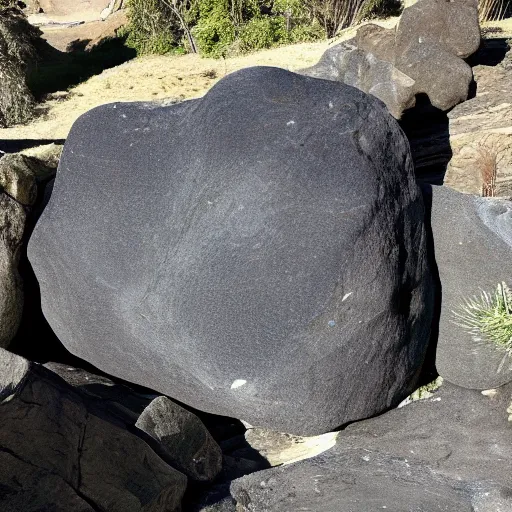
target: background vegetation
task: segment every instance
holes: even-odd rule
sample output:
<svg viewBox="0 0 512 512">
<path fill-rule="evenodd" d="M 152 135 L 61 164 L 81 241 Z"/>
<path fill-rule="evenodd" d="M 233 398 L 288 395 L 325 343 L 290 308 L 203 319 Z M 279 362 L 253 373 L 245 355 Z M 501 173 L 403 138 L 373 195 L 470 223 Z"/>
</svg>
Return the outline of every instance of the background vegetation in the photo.
<svg viewBox="0 0 512 512">
<path fill-rule="evenodd" d="M 140 54 L 193 51 L 208 56 L 219 57 L 248 52 L 286 43 L 307 42 L 333 36 L 340 30 L 371 16 L 397 14 L 401 6 L 399 0 L 129 0 L 129 19 L 127 43 Z"/>
</svg>

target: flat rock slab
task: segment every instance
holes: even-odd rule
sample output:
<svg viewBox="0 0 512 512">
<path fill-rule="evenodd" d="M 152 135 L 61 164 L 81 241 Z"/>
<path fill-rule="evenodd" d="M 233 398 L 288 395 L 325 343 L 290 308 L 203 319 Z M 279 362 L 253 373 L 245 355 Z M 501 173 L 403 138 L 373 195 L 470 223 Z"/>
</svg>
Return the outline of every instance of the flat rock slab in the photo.
<svg viewBox="0 0 512 512">
<path fill-rule="evenodd" d="M 443 378 L 458 385 L 481 390 L 500 386 L 512 380 L 512 360 L 483 335 L 460 326 L 461 321 L 453 312 L 459 312 L 466 300 L 481 296 L 482 291 L 493 294 L 501 282 L 511 284 L 512 268 L 512 202 L 498 199 L 483 198 L 459 193 L 446 187 L 432 187 L 425 192 L 432 197 L 432 227 L 436 260 L 442 287 L 441 313 L 436 361 L 437 370 Z"/>
<path fill-rule="evenodd" d="M 261 512 L 265 511 L 294 512 L 298 510 L 307 510 L 327 512 L 375 512 L 385 510 L 396 512 L 492 512 L 512 510 L 512 445 L 510 441 L 511 427 L 506 410 L 510 403 L 512 388 L 509 384 L 491 396 L 445 383 L 430 399 L 419 401 L 372 419 L 353 424 L 340 433 L 335 447 L 317 457 L 286 466 L 258 472 L 234 481 L 230 490 L 237 503 L 236 510 L 242 512 Z"/>
<path fill-rule="evenodd" d="M 275 68 L 245 68 L 221 80 L 204 98 L 166 107 L 142 103 L 105 105 L 79 118 L 66 143 L 51 199 L 30 240 L 29 256 L 41 287 L 43 312 L 60 340 L 69 350 L 109 374 L 140 384 L 204 411 L 238 418 L 279 431 L 315 436 L 347 422 L 367 417 L 398 403 L 414 389 L 425 355 L 432 312 L 431 277 L 427 261 L 423 202 L 413 176 L 408 143 L 398 125 L 378 100 L 343 84 L 306 77 Z"/>
<path fill-rule="evenodd" d="M 89 403 L 70 386 L 46 368 L 0 349 L 0 413 L 2 421 L 0 432 L 0 510 L 34 512 L 43 510 L 68 511 L 108 510 L 114 512 L 138 512 L 179 511 L 187 482 L 186 477 L 169 466 L 155 454 L 143 440 L 126 430 L 125 425 L 114 417 L 93 414 Z"/>
</svg>

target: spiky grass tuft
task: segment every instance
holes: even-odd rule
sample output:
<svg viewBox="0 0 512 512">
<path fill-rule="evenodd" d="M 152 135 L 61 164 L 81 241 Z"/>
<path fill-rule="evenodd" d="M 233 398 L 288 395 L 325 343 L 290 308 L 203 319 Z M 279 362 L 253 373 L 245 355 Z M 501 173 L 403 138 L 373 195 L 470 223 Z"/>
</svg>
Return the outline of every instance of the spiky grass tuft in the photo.
<svg viewBox="0 0 512 512">
<path fill-rule="evenodd" d="M 512 357 L 512 290 L 503 282 L 497 286 L 496 292 L 490 293 L 483 291 L 480 297 L 465 300 L 465 303 L 458 310 L 453 312 L 456 319 L 456 324 L 471 331 L 474 335 L 482 335 L 495 344 L 497 348 L 505 352 L 505 356 Z"/>
</svg>

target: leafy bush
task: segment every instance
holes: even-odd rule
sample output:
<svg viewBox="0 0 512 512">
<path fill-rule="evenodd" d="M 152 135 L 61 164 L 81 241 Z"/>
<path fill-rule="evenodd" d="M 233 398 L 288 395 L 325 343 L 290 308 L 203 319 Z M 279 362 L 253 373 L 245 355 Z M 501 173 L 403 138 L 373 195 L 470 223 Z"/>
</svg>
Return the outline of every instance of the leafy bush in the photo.
<svg viewBox="0 0 512 512">
<path fill-rule="evenodd" d="M 26 76 L 29 65 L 35 61 L 37 57 L 36 47 L 39 41 L 40 31 L 28 23 L 26 18 L 21 11 L 15 8 L 0 8 L 0 128 L 27 121 L 31 117 L 34 105 L 34 98 L 27 85 Z"/>
<path fill-rule="evenodd" d="M 287 41 L 288 37 L 285 18 L 280 16 L 267 16 L 254 18 L 242 27 L 239 34 L 240 44 L 240 48 L 242 52 L 248 52 L 260 49 L 269 48 L 283 41 Z"/>
<path fill-rule="evenodd" d="M 220 57 L 226 54 L 236 37 L 235 25 L 233 21 L 233 11 L 230 7 L 228 0 L 201 0 L 199 4 L 199 13 L 198 22 L 192 31 L 198 45 L 200 53 L 209 56 Z"/>
<path fill-rule="evenodd" d="M 181 44 L 181 40 L 183 36 L 183 28 L 178 18 L 172 8 L 173 5 L 161 0 L 129 0 L 128 5 L 128 15 L 129 23 L 127 27 L 128 36 L 126 40 L 127 46 L 135 49 L 138 54 L 165 54 L 173 51 Z M 184 7 L 180 2 L 179 7 Z"/>
</svg>

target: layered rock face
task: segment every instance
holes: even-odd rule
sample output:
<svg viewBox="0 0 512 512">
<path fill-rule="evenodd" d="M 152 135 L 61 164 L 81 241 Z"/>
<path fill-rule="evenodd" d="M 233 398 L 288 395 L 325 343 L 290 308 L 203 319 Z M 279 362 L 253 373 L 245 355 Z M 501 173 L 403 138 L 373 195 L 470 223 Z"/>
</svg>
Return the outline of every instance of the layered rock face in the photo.
<svg viewBox="0 0 512 512">
<path fill-rule="evenodd" d="M 467 99 L 472 76 L 471 68 L 462 60 L 478 50 L 480 42 L 480 31 L 476 0 L 447 1 L 443 0 L 422 0 L 405 9 L 396 28 L 389 30 L 372 24 L 360 27 L 355 38 L 335 46 L 325 52 L 317 65 L 300 71 L 309 76 L 340 81 L 358 88 L 381 99 L 394 117 L 400 119 L 404 110 L 414 107 L 417 94 L 426 94 L 433 106 L 444 111 Z"/>
<path fill-rule="evenodd" d="M 427 260 L 422 198 L 414 181 L 408 144 L 401 130 L 379 101 L 343 84 L 301 76 L 275 68 L 251 68 L 232 74 L 217 84 L 204 98 L 166 107 L 140 103 L 107 105 L 87 113 L 77 121 L 66 144 L 50 202 L 35 229 L 29 245 L 29 256 L 41 286 L 43 312 L 63 344 L 73 353 L 113 375 L 150 387 L 201 410 L 244 419 L 252 424 L 300 434 L 317 434 L 377 413 L 400 402 L 414 387 L 427 349 L 432 312 L 432 286 Z"/>
<path fill-rule="evenodd" d="M 463 192 L 494 197 L 512 198 L 512 105 L 510 101 L 512 94 L 512 50 L 509 50 L 498 66 L 478 65 L 473 69 L 477 86 L 477 92 L 475 97 L 454 108 L 448 115 L 449 119 L 450 144 L 453 155 L 448 165 L 444 183 L 448 186 Z"/>
</svg>

